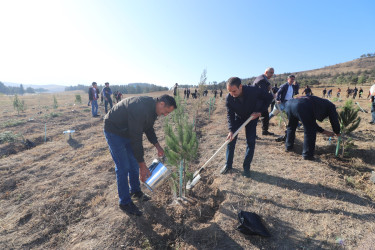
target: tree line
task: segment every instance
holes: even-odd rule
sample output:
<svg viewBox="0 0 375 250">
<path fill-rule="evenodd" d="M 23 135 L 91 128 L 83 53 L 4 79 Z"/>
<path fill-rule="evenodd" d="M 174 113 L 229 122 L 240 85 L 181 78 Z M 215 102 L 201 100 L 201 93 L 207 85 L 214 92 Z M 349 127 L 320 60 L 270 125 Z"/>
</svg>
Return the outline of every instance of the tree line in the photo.
<svg viewBox="0 0 375 250">
<path fill-rule="evenodd" d="M 2 93 L 8 95 L 16 95 L 14 94 L 22 95 L 26 93 L 30 94 L 35 93 L 45 92 L 49 90 L 43 88 L 39 88 L 35 89 L 31 87 L 27 87 L 26 90 L 21 83 L 19 87 L 6 86 L 4 83 L 0 82 L 0 93 Z"/>
<path fill-rule="evenodd" d="M 131 84 L 123 85 L 110 85 L 112 92 L 118 91 L 124 94 L 136 94 L 153 92 L 160 91 L 164 91 L 168 90 L 168 88 L 155 85 L 156 84 L 142 83 L 129 83 Z M 70 86 L 65 88 L 65 91 L 69 91 L 80 90 L 86 91 L 92 86 L 87 86 L 78 84 L 80 85 L 74 86 Z M 99 86 L 100 89 L 104 88 L 104 84 Z"/>
</svg>

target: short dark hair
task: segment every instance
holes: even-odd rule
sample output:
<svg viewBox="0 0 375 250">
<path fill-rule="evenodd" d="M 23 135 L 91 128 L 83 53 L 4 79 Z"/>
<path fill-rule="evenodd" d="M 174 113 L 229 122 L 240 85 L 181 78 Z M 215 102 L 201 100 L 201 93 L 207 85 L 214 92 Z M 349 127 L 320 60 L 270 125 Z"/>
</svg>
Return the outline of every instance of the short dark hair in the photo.
<svg viewBox="0 0 375 250">
<path fill-rule="evenodd" d="M 157 102 L 164 102 L 167 107 L 169 107 L 173 106 L 175 110 L 176 109 L 177 109 L 176 101 L 175 101 L 174 97 L 170 96 L 166 94 L 163 95 L 157 98 Z"/>
<path fill-rule="evenodd" d="M 292 74 L 287 77 L 289 78 L 293 78 L 291 77 L 295 78 L 295 75 Z"/>
<path fill-rule="evenodd" d="M 105 85 L 107 85 L 108 84 L 109 86 L 109 82 L 106 82 Z"/>
<path fill-rule="evenodd" d="M 97 83 L 96 82 L 92 82 L 92 86 L 97 85 Z"/>
<path fill-rule="evenodd" d="M 229 78 L 227 82 L 227 86 L 236 86 L 238 89 L 239 87 L 242 83 L 241 84 L 241 79 L 237 77 L 233 77 Z"/>
</svg>

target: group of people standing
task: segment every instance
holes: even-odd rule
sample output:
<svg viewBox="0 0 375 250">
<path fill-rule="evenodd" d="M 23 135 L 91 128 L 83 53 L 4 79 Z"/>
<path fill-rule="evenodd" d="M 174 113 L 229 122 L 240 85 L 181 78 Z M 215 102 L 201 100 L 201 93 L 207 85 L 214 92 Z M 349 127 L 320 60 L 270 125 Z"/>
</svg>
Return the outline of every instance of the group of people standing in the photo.
<svg viewBox="0 0 375 250">
<path fill-rule="evenodd" d="M 295 75 L 289 75 L 286 82 L 277 88 L 276 84 L 272 89 L 269 80 L 274 74 L 274 68 L 267 68 L 264 73 L 256 78 L 252 84 L 244 85 L 239 77 L 230 77 L 226 83 L 228 93 L 225 104 L 228 128 L 226 158 L 226 163 L 220 173 L 225 174 L 229 173 L 233 168 L 234 153 L 238 135 L 234 136 L 237 131 L 252 115 L 253 119 L 245 126 L 246 143 L 247 147 L 243 163 L 243 176 L 250 177 L 250 167 L 254 154 L 256 139 L 256 128 L 259 118 L 262 117 L 262 135 L 274 135 L 269 129 L 269 120 L 281 111 L 285 111 L 289 120 L 286 128 L 285 151 L 289 152 L 293 150 L 296 129 L 299 123 L 302 123 L 304 130 L 304 139 L 302 155 L 304 160 L 314 160 L 314 152 L 317 132 L 330 136 L 340 135 L 340 129 L 337 111 L 335 105 L 328 100 L 311 95 L 312 91 L 304 90 L 305 96 L 295 98 L 300 88 L 295 82 Z M 143 134 L 146 134 L 147 140 L 156 147 L 158 157 L 164 156 L 164 150 L 159 143 L 154 130 L 154 123 L 158 116 L 166 116 L 178 107 L 173 96 L 166 95 L 155 98 L 143 96 L 129 97 L 118 103 L 109 110 L 104 117 L 104 133 L 115 167 L 120 209 L 128 214 L 141 216 L 142 212 L 132 201 L 147 201 L 151 198 L 142 192 L 139 179 L 144 182 L 151 176 L 144 159 L 143 140 Z M 89 95 L 93 108 L 100 93 L 97 89 L 96 82 L 89 91 Z M 316 120 L 322 121 L 329 117 L 333 132 L 325 130 L 318 125 Z M 173 86 L 173 95 L 177 95 L 178 85 Z M 273 101 L 274 105 L 271 114 L 267 111 Z M 104 92 L 104 97 L 111 93 L 110 90 Z"/>
<path fill-rule="evenodd" d="M 113 102 L 111 96 L 113 95 L 117 103 L 122 100 L 121 99 L 122 97 L 122 93 L 116 90 L 113 94 L 108 82 L 105 83 L 105 87 L 104 87 L 101 92 L 98 87 L 96 82 L 93 82 L 91 87 L 90 87 L 88 91 L 89 99 L 88 105 L 92 107 L 92 116 L 95 117 L 99 117 L 98 112 L 98 100 L 100 99 L 102 104 L 104 99 L 105 113 L 108 113 L 108 110 L 112 108 L 113 106 Z M 108 108 L 109 105 L 109 109 Z"/>
<path fill-rule="evenodd" d="M 285 144 L 285 151 L 290 153 L 293 149 L 295 138 L 295 132 L 299 122 L 302 123 L 304 130 L 304 140 L 302 156 L 306 160 L 314 160 L 314 156 L 316 137 L 316 133 L 319 132 L 329 136 L 340 135 L 340 129 L 337 111 L 335 105 L 328 100 L 311 95 L 312 91 L 304 91 L 306 96 L 294 98 L 294 95 L 298 94 L 299 87 L 295 82 L 295 75 L 289 75 L 286 82 L 277 89 L 277 85 L 272 89 L 269 80 L 274 74 L 274 68 L 267 68 L 264 73 L 256 78 L 252 84 L 247 85 L 243 85 L 240 78 L 236 77 L 231 77 L 227 82 L 227 89 L 229 93 L 226 99 L 227 117 L 229 133 L 226 139 L 231 141 L 227 144 L 226 159 L 226 163 L 220 173 L 225 174 L 229 173 L 233 168 L 233 163 L 234 151 L 238 135 L 233 136 L 237 130 L 250 116 L 255 117 L 245 127 L 246 142 L 247 146 L 245 156 L 243 163 L 243 176 L 250 177 L 250 166 L 253 158 L 256 140 L 256 125 L 260 116 L 262 119 L 262 135 L 275 135 L 269 131 L 269 120 L 281 111 L 285 111 L 289 120 L 287 126 Z M 316 119 L 320 121 L 328 117 L 334 132 L 326 131 L 316 123 Z M 274 99 L 274 106 L 271 113 L 267 112 L 271 103 Z"/>
</svg>

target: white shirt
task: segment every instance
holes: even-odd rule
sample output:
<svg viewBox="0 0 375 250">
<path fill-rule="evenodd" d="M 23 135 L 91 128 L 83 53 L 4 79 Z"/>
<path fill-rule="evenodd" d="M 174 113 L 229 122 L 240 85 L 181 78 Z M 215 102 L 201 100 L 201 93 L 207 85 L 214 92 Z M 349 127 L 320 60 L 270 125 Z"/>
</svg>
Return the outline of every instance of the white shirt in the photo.
<svg viewBox="0 0 375 250">
<path fill-rule="evenodd" d="M 292 85 L 289 85 L 288 88 L 285 98 L 285 101 L 287 101 L 293 98 L 293 89 Z"/>
</svg>

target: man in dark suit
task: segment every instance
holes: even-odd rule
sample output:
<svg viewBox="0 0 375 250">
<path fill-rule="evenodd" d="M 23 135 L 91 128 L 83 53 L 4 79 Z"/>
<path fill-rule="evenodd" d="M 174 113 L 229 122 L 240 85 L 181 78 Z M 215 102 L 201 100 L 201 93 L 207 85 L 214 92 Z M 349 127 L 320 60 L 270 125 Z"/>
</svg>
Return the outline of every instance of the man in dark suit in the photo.
<svg viewBox="0 0 375 250">
<path fill-rule="evenodd" d="M 285 106 L 285 110 L 288 116 L 289 122 L 287 126 L 286 139 L 285 146 L 287 151 L 292 151 L 294 145 L 295 133 L 299 120 L 302 122 L 304 130 L 304 142 L 302 155 L 305 160 L 314 160 L 314 154 L 316 138 L 316 133 L 319 132 L 327 136 L 340 135 L 340 126 L 335 105 L 328 100 L 314 96 L 305 96 L 294 99 L 288 101 Z M 322 129 L 316 122 L 316 120 L 322 121 L 327 117 L 329 118 L 333 131 L 333 132 Z"/>
<path fill-rule="evenodd" d="M 238 136 L 232 136 L 248 118 L 252 115 L 256 117 L 245 126 L 247 148 L 245 158 L 243 164 L 243 176 L 250 177 L 250 165 L 254 154 L 256 133 L 256 127 L 258 118 L 265 109 L 267 109 L 273 98 L 271 94 L 260 88 L 254 86 L 242 85 L 240 77 L 232 77 L 227 82 L 227 89 L 229 93 L 226 98 L 227 117 L 229 130 L 227 138 L 231 142 L 227 144 L 226 159 L 226 164 L 221 171 L 222 174 L 225 174 L 232 170 L 233 159 L 236 141 Z"/>
<path fill-rule="evenodd" d="M 271 85 L 269 81 L 268 81 L 274 74 L 274 69 L 270 67 L 265 70 L 265 73 L 257 77 L 256 78 L 253 83 L 253 85 L 258 87 L 262 89 L 267 92 L 270 92 L 271 90 Z M 268 131 L 269 127 L 269 117 L 268 106 L 267 109 L 262 112 L 261 117 L 263 118 L 262 121 L 262 135 L 273 135 L 275 134 Z"/>
<path fill-rule="evenodd" d="M 285 105 L 287 101 L 292 99 L 295 93 L 298 93 L 298 85 L 294 85 L 295 77 L 294 75 L 289 75 L 286 83 L 282 84 L 279 89 L 276 95 L 276 104 L 277 104 L 269 115 L 269 119 L 276 115 L 281 111 L 285 110 Z"/>
</svg>

